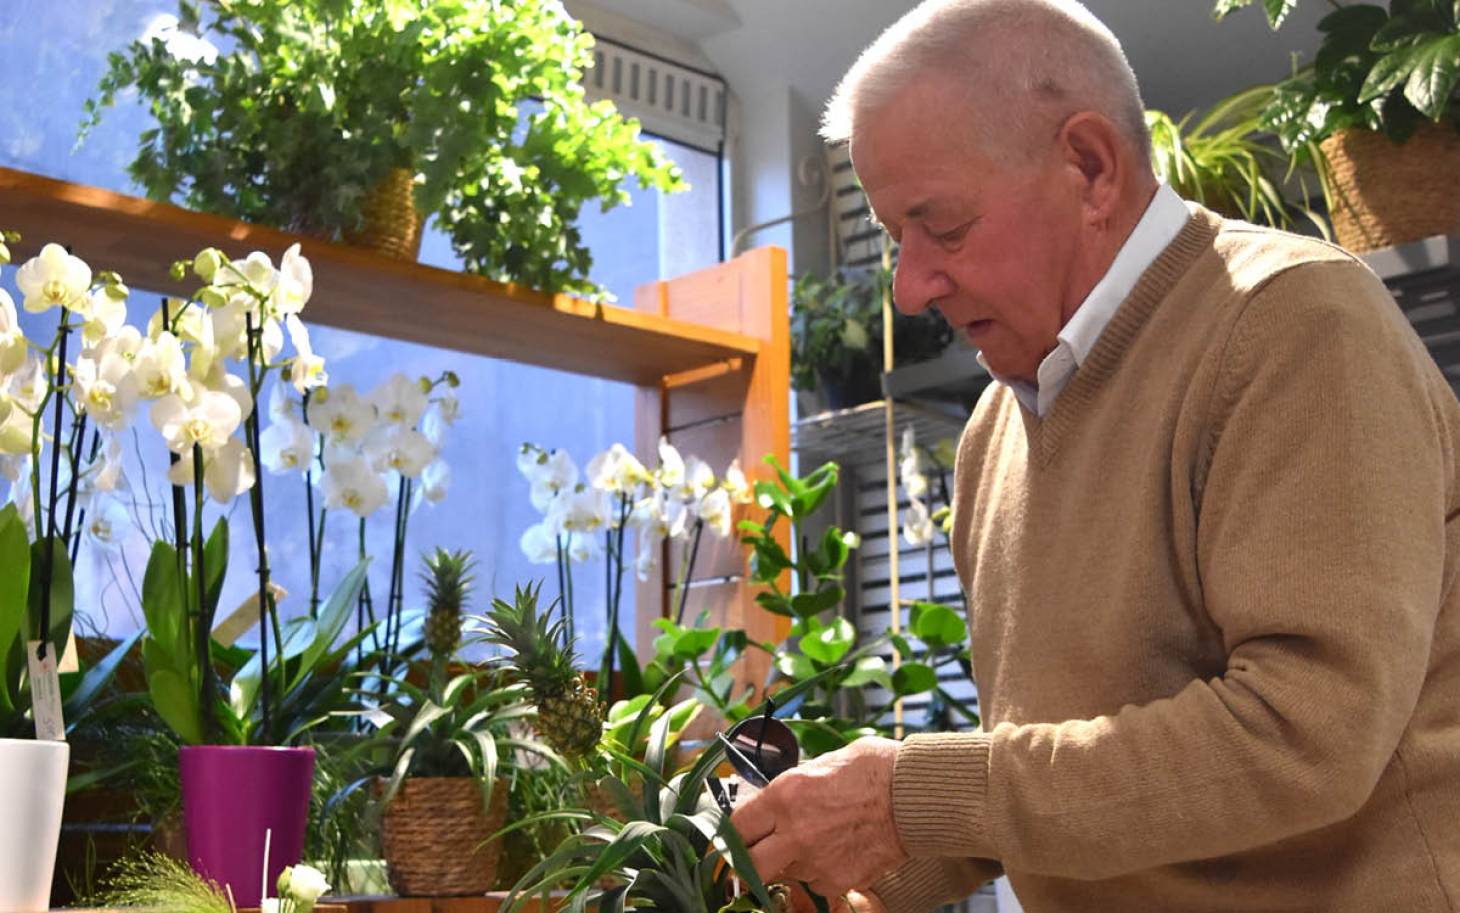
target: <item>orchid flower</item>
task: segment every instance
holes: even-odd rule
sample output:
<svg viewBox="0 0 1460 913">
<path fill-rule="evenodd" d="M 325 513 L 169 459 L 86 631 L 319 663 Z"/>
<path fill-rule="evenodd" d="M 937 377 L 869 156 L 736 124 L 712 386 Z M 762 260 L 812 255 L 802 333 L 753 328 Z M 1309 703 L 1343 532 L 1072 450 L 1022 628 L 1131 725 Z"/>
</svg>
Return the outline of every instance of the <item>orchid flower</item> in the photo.
<svg viewBox="0 0 1460 913">
<path fill-rule="evenodd" d="M 358 517 L 367 517 L 385 504 L 389 496 L 389 491 L 385 482 L 363 458 L 338 460 L 330 463 L 321 480 L 321 486 L 325 494 L 327 508 L 333 510 L 348 509 Z"/>
<path fill-rule="evenodd" d="M 367 438 L 365 450 L 377 472 L 395 471 L 407 478 L 417 478 L 437 456 L 437 449 L 423 434 L 410 428 L 392 427 L 380 427 Z"/>
<path fill-rule="evenodd" d="M 315 449 L 315 435 L 308 427 L 293 417 L 273 421 L 260 435 L 261 461 L 272 474 L 303 473 L 309 468 Z"/>
<path fill-rule="evenodd" d="M 187 455 L 196 444 L 206 452 L 218 450 L 229 441 L 244 417 L 237 401 L 226 393 L 204 390 L 191 404 L 175 394 L 156 401 L 151 411 L 151 421 L 164 438 L 170 450 L 181 455 Z"/>
<path fill-rule="evenodd" d="M 15 281 L 23 296 L 23 307 L 27 312 L 40 313 L 56 307 L 62 307 L 85 314 L 89 303 L 87 295 L 92 283 L 92 271 L 86 263 L 57 244 L 48 242 L 37 256 L 28 261 L 17 270 Z"/>
<path fill-rule="evenodd" d="M 0 287 L 0 379 L 13 372 L 24 364 L 27 352 L 27 343 L 19 325 L 18 314 L 12 297 L 4 289 Z"/>
<path fill-rule="evenodd" d="M 326 387 L 326 394 L 311 402 L 308 419 L 309 425 L 336 443 L 359 444 L 370 430 L 375 418 L 375 408 L 357 393 L 353 385 L 343 384 L 336 387 Z"/>
<path fill-rule="evenodd" d="M 122 542 L 131 526 L 130 518 L 126 507 L 115 497 L 99 496 L 92 499 L 86 518 L 85 533 L 89 541 L 106 551 L 113 552 L 120 550 Z"/>
<path fill-rule="evenodd" d="M 730 496 L 725 488 L 717 488 L 701 500 L 699 507 L 699 515 L 707 527 L 719 538 L 728 538 L 732 532 L 733 508 Z"/>
<path fill-rule="evenodd" d="M 413 382 L 402 373 L 394 373 L 370 394 L 370 400 L 376 407 L 380 422 L 410 428 L 419 422 L 428 405 L 428 395 L 419 382 Z"/>
<path fill-rule="evenodd" d="M 753 488 L 746 478 L 736 457 L 726 470 L 722 484 L 734 502 L 738 504 L 747 504 L 752 503 L 754 499 Z"/>
<path fill-rule="evenodd" d="M 519 544 L 524 554 L 532 564 L 549 564 L 557 561 L 557 535 L 548 520 L 544 519 L 528 528 L 521 536 Z"/>
<path fill-rule="evenodd" d="M 324 359 L 313 352 L 306 327 L 295 314 L 291 313 L 286 318 L 286 326 L 296 353 L 290 364 L 290 381 L 297 392 L 302 395 L 307 391 L 327 384 L 328 380 Z"/>
<path fill-rule="evenodd" d="M 219 504 L 227 504 L 254 485 L 256 481 L 251 453 L 239 438 L 231 437 L 220 447 L 204 454 L 204 483 L 211 498 Z M 173 485 L 183 487 L 192 486 L 195 477 L 193 460 L 185 457 L 171 466 L 166 476 Z"/>
<path fill-rule="evenodd" d="M 117 432 L 125 429 L 128 423 L 135 387 L 129 382 L 131 366 L 119 355 L 107 352 L 99 359 L 84 356 L 77 360 L 72 372 L 75 407 L 108 431 Z"/>
</svg>

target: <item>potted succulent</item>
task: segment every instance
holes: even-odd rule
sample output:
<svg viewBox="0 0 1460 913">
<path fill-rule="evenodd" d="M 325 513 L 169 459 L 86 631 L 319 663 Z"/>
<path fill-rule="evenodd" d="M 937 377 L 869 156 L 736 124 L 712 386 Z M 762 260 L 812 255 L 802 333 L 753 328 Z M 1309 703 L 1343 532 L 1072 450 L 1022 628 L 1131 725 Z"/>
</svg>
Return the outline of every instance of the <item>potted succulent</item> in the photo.
<svg viewBox="0 0 1460 913">
<path fill-rule="evenodd" d="M 505 683 L 498 668 L 471 666 L 452 676 L 447 668 L 461 643 L 463 609 L 471 596 L 473 563 L 468 553 L 438 550 L 425 561 L 429 611 L 424 625 L 431 658 L 425 686 L 398 679 L 391 701 L 362 712 L 370 718 L 385 720 L 374 737 L 357 749 L 368 754 L 385 749 L 389 774 L 378 784 L 383 807 L 382 841 L 391 887 L 403 896 L 444 896 L 482 894 L 494 886 L 500 843 L 488 839 L 504 825 L 509 791 L 499 777 L 518 751 L 534 752 L 560 765 L 557 755 L 537 743 L 512 736 L 508 725 L 531 718 L 533 712 L 525 685 Z"/>
<path fill-rule="evenodd" d="M 1359 252 L 1453 231 L 1460 222 L 1460 79 L 1460 12 L 1451 0 L 1390 0 L 1388 6 L 1334 3 L 1337 8 L 1317 24 L 1324 37 L 1312 64 L 1279 85 L 1264 117 L 1292 157 L 1317 164 L 1324 179 L 1331 217 L 1339 242 Z M 1278 29 L 1299 0 L 1264 0 L 1270 26 Z M 1218 0 L 1215 11 L 1219 18 L 1250 4 L 1251 0 Z"/>
<path fill-rule="evenodd" d="M 121 92 L 136 89 L 158 124 L 142 134 L 130 174 L 152 199 L 178 199 L 192 208 L 312 234 L 390 238 L 391 232 L 365 224 L 375 214 L 401 228 L 388 252 L 414 260 L 422 220 L 435 216 L 470 271 L 539 288 L 591 293 L 590 256 L 574 224 L 581 206 L 596 199 L 606 208 L 628 201 L 627 180 L 669 191 L 684 187 L 677 169 L 607 102 L 589 104 L 579 81 L 592 60 L 592 40 L 555 0 L 484 3 L 430 0 L 414 3 L 341 3 L 329 0 L 180 0 L 176 21 L 113 54 L 82 127 L 82 136 Z"/>
<path fill-rule="evenodd" d="M 843 270 L 828 278 L 807 273 L 796 279 L 791 292 L 792 386 L 799 391 L 820 393 L 829 409 L 843 409 L 879 398 L 883 357 L 882 296 L 891 289 L 892 272 L 881 270 Z M 926 313 L 911 317 L 894 312 L 893 345 L 899 365 L 935 358 L 953 339 L 951 328 L 936 314 Z"/>
</svg>

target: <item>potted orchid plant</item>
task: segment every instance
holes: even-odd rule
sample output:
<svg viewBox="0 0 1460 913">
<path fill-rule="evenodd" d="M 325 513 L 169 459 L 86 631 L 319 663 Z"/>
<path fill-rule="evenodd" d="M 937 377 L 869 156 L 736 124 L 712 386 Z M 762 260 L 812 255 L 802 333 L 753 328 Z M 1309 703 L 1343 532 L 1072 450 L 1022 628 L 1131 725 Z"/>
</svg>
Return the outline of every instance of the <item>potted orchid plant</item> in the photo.
<svg viewBox="0 0 1460 913">
<path fill-rule="evenodd" d="M 681 551 L 673 594 L 676 625 L 684 622 L 690 581 L 704 534 L 723 539 L 732 534 L 735 506 L 750 502 L 750 486 L 735 460 L 718 479 L 710 466 L 696 456 L 685 457 L 664 438 L 658 444 L 659 465 L 651 471 L 620 443 L 592 457 L 581 474 L 568 452 L 527 443 L 520 448 L 516 465 L 530 484 L 532 503 L 544 516 L 521 537 L 521 548 L 532 562 L 556 564 L 560 607 L 570 641 L 574 638 L 573 566 L 604 556 L 607 586 L 606 631 L 598 682 L 610 683 L 616 670 L 623 672 L 625 697 L 653 691 L 656 686 L 640 680 L 642 671 L 619 627 L 625 570 L 632 565 L 639 580 L 646 579 L 664 545 Z M 627 536 L 630 531 L 637 533 L 637 548 L 631 560 Z M 609 691 L 600 685 L 605 700 Z"/>
<path fill-rule="evenodd" d="M 120 465 L 115 436 L 124 423 L 114 416 L 101 417 L 107 393 L 96 385 L 94 352 L 116 341 L 125 322 L 127 290 L 115 273 L 97 272 L 58 245 L 49 244 L 17 270 L 16 281 L 26 313 L 56 316 L 56 329 L 45 346 L 23 335 L 14 299 L 0 289 L 0 471 L 9 486 L 8 501 L 0 511 L 0 806 L 8 810 L 0 822 L 0 909 L 26 911 L 47 909 L 68 768 L 61 662 L 70 638 L 73 597 L 72 567 L 90 517 L 108 517 L 107 494 L 119 483 Z M 20 238 L 7 231 L 0 242 L 0 263 L 10 263 L 9 246 Z M 72 694 L 94 693 L 105 683 L 90 675 Z M 99 673 L 107 675 L 114 664 L 103 663 Z"/>
<path fill-rule="evenodd" d="M 318 611 L 281 623 L 268 560 L 261 465 L 262 430 L 256 406 L 269 374 L 280 373 L 301 394 L 324 382 L 324 360 L 314 353 L 299 315 L 312 293 L 312 272 L 295 245 L 276 266 L 260 251 L 236 262 L 213 248 L 173 267 L 178 280 L 191 271 L 204 285 L 189 299 L 167 299 L 149 323 L 146 337 L 128 336 L 128 348 L 101 353 L 95 374 L 117 392 L 108 405 L 121 416 L 145 408 L 170 453 L 171 534 L 154 541 L 140 594 L 148 629 L 141 652 L 155 710 L 183 742 L 179 760 L 190 861 L 201 873 L 232 889 L 241 905 L 255 905 L 264 875 L 260 847 L 271 840 L 270 875 L 300 859 L 309 804 L 314 749 L 288 746 L 338 695 L 342 684 L 318 672 L 341 665 L 369 631 L 359 631 L 338 645 L 365 579 L 368 561 L 357 563 Z M 240 610 L 258 620 L 259 649 L 250 651 L 217 643 L 212 636 L 229 555 L 228 507 L 242 495 L 248 495 L 257 567 L 257 592 Z M 204 518 L 210 509 L 220 514 L 206 538 Z M 293 352 L 283 356 L 287 334 Z"/>
</svg>

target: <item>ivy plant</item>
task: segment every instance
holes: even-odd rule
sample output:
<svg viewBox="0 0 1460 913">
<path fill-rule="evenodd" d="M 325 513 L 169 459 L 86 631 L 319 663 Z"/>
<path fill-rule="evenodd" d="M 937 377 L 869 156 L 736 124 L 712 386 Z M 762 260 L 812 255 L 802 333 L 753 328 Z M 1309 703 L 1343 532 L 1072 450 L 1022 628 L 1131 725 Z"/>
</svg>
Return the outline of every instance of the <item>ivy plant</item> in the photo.
<svg viewBox="0 0 1460 913">
<path fill-rule="evenodd" d="M 593 38 L 553 0 L 180 0 L 175 30 L 158 30 L 111 54 L 96 97 L 87 102 L 82 138 L 123 91 L 135 89 L 157 123 L 143 133 L 128 172 L 150 197 L 287 230 L 330 237 L 359 227 L 362 199 L 395 167 L 414 171 L 416 207 L 446 230 L 468 269 L 501 281 L 584 294 L 600 293 L 587 278 L 593 260 L 575 224 L 582 206 L 595 201 L 605 210 L 629 201 L 628 181 L 670 192 L 685 187 L 678 169 L 608 102 L 589 103 L 580 81 L 592 58 Z"/>
</svg>

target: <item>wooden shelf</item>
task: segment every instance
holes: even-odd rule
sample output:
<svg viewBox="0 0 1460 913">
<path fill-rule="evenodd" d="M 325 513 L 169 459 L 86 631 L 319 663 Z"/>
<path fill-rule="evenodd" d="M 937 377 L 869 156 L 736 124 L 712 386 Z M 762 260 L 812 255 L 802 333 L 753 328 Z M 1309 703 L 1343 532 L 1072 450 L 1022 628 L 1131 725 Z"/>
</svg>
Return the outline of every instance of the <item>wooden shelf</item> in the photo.
<svg viewBox="0 0 1460 913">
<path fill-rule="evenodd" d="M 33 255 L 44 242 L 66 243 L 94 268 L 115 270 L 131 288 L 184 295 L 196 286 L 173 282 L 167 272 L 173 260 L 191 258 L 202 248 L 214 245 L 235 258 L 262 249 L 276 262 L 289 245 L 299 242 L 314 271 L 314 293 L 303 315 L 308 322 L 641 385 L 655 385 L 665 376 L 759 353 L 760 342 L 753 337 L 645 312 L 494 282 L 478 276 L 388 259 L 366 250 L 182 209 L 176 206 L 0 167 L 0 227 L 20 231 L 24 239 L 13 252 L 16 262 Z"/>
</svg>

